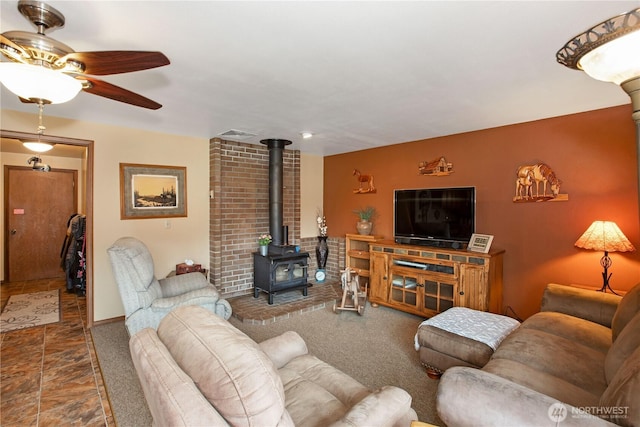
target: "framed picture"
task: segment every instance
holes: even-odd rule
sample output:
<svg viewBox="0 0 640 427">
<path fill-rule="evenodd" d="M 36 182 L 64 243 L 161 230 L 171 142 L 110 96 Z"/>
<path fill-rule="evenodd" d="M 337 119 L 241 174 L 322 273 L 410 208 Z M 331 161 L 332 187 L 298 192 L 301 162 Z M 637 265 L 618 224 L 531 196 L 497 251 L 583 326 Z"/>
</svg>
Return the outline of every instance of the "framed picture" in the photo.
<svg viewBox="0 0 640 427">
<path fill-rule="evenodd" d="M 121 219 L 135 219 L 181 217 L 187 217 L 186 167 L 120 163 L 120 185 Z"/>
<path fill-rule="evenodd" d="M 476 252 L 488 253 L 490 249 L 494 235 L 477 234 L 473 233 L 471 237 L 467 248 L 468 250 Z"/>
</svg>

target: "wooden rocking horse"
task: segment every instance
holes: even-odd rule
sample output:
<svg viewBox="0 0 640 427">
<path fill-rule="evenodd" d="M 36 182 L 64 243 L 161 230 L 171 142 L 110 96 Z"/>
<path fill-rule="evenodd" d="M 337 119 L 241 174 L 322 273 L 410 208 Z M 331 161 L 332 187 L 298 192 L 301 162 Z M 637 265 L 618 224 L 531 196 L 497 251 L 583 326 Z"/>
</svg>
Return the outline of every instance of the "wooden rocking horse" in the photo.
<svg viewBox="0 0 640 427">
<path fill-rule="evenodd" d="M 367 292 L 368 287 L 366 284 L 363 292 L 361 289 L 359 283 L 359 275 L 353 270 L 347 267 L 343 272 L 341 279 L 343 293 L 340 306 L 334 303 L 332 311 L 337 312 L 337 310 L 346 311 L 356 311 L 359 315 L 363 315 L 366 304 Z"/>
</svg>

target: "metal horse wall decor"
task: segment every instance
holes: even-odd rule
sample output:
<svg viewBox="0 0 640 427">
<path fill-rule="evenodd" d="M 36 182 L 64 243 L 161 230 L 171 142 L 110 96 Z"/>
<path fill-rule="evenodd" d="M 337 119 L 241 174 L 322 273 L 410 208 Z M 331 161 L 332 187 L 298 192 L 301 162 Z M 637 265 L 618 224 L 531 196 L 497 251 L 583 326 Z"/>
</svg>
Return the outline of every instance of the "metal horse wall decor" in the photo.
<svg viewBox="0 0 640 427">
<path fill-rule="evenodd" d="M 532 202 L 568 200 L 568 194 L 560 194 L 560 188 L 562 181 L 558 178 L 553 170 L 546 164 L 541 162 L 533 165 L 520 166 L 516 171 L 515 191 L 514 202 Z M 542 194 L 540 194 L 540 184 L 542 184 Z M 534 194 L 534 186 L 535 188 L 535 197 Z"/>
</svg>

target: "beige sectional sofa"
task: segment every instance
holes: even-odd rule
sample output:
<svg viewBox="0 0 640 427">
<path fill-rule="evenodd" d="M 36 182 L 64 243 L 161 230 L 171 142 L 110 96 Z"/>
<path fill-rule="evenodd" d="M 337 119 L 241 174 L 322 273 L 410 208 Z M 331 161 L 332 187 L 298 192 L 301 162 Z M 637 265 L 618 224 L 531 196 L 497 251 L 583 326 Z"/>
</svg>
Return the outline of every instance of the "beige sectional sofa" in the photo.
<svg viewBox="0 0 640 427">
<path fill-rule="evenodd" d="M 403 390 L 392 386 L 372 391 L 342 372 L 309 354 L 305 343 L 296 332 L 288 332 L 258 344 L 225 320 L 200 307 L 186 306 L 175 309 L 162 320 L 157 330 L 146 328 L 134 335 L 130 341 L 131 355 L 155 425 L 162 426 L 329 426 L 407 426 L 418 417 L 411 407 L 411 396 Z"/>
<path fill-rule="evenodd" d="M 640 426 L 640 283 L 623 297 L 550 283 L 545 290 L 540 312 L 530 317 L 501 343 L 487 364 L 481 369 L 465 367 L 454 367 L 447 370 L 440 379 L 437 397 L 437 413 L 448 426 L 574 426 L 607 425 Z"/>
</svg>

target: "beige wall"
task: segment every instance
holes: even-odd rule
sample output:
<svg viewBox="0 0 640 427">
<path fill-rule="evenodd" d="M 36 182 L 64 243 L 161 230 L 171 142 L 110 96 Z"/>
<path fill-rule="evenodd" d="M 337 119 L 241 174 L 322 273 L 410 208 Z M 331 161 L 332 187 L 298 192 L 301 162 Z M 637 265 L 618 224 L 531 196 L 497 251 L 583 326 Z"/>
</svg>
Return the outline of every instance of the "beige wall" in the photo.
<svg viewBox="0 0 640 427">
<path fill-rule="evenodd" d="M 163 277 L 187 257 L 208 267 L 209 188 L 208 139 L 165 134 L 58 118 L 46 115 L 46 134 L 94 141 L 94 228 L 93 232 L 94 288 L 94 320 L 98 321 L 120 316 L 124 313 L 117 288 L 111 272 L 106 250 L 120 236 L 133 236 L 142 240 L 149 246 L 154 258 L 156 276 Z M 119 181 L 119 166 L 120 162 L 163 165 L 186 166 L 187 172 L 188 218 L 170 218 L 171 229 L 165 228 L 165 219 L 120 220 Z M 38 116 L 2 109 L 1 120 L 3 129 L 15 131 L 32 132 Z"/>
<path fill-rule="evenodd" d="M 317 211 L 323 209 L 323 172 L 324 164 L 323 157 L 315 155 L 301 154 L 301 180 L 300 184 L 301 200 L 301 238 L 310 237 L 314 237 L 318 235 L 316 220 Z"/>
</svg>

